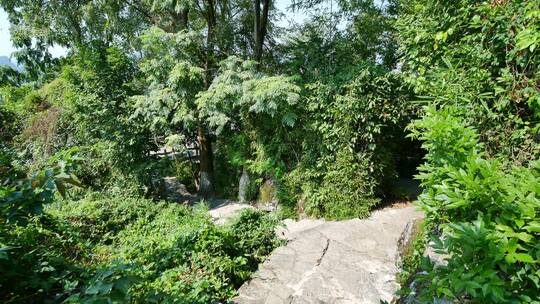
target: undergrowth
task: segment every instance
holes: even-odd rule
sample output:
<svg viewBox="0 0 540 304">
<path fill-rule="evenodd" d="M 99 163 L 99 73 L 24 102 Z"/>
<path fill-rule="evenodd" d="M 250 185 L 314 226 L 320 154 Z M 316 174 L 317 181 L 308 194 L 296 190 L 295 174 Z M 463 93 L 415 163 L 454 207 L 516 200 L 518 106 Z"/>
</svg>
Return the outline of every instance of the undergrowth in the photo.
<svg viewBox="0 0 540 304">
<path fill-rule="evenodd" d="M 407 293 L 408 291 L 407 285 L 409 284 L 418 270 L 427 245 L 426 223 L 422 220 L 413 221 L 413 224 L 410 241 L 401 249 L 401 266 L 400 271 L 397 275 L 397 281 L 402 287 L 402 292 Z"/>
<path fill-rule="evenodd" d="M 247 210 L 224 226 L 215 225 L 207 214 L 207 208 L 202 204 L 193 208 L 181 205 L 124 196 L 110 197 L 100 195 L 76 201 L 58 201 L 46 207 L 44 213 L 31 217 L 25 225 L 3 221 L 0 231 L 0 268 L 2 275 L 0 279 L 0 299 L 5 303 L 102 303 L 121 302 L 146 303 L 202 303 L 223 302 L 234 296 L 238 287 L 257 269 L 257 265 L 280 243 L 273 233 L 277 220 L 261 212 Z"/>
</svg>

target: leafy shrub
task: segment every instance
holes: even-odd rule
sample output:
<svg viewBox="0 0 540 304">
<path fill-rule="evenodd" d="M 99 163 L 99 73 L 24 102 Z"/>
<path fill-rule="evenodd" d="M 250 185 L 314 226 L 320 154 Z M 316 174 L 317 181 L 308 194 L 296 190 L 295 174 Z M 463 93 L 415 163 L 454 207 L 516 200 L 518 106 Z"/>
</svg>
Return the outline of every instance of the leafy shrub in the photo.
<svg viewBox="0 0 540 304">
<path fill-rule="evenodd" d="M 66 173 L 66 162 L 60 161 L 56 167 L 48 168 L 36 173 L 33 173 L 26 178 L 15 181 L 10 184 L 0 186 L 0 215 L 3 221 L 7 223 L 14 223 L 21 222 L 23 223 L 34 215 L 38 215 L 42 213 L 44 206 L 53 202 L 56 190 L 58 190 L 62 196 L 66 196 L 66 184 L 80 185 L 77 178 Z"/>
<path fill-rule="evenodd" d="M 79 239 L 78 235 L 71 232 L 68 225 L 61 221 L 43 215 L 34 217 L 27 221 L 25 226 L 16 225 L 3 223 L 0 229 L 0 245 L 4 254 L 4 258 L 0 260 L 0 270 L 2 274 L 0 281 L 0 298 L 3 302 L 12 303 L 24 303 L 60 302 L 76 287 L 84 272 L 84 268 L 76 261 L 88 259 L 86 244 Z"/>
<path fill-rule="evenodd" d="M 2 121 L 2 126 L 0 126 L 0 138 L 2 141 L 2 146 L 7 142 L 11 141 L 17 133 L 17 127 L 18 121 L 17 117 L 13 111 L 6 107 L 5 102 L 1 99 L 3 99 L 0 94 L 0 121 Z"/>
<path fill-rule="evenodd" d="M 94 195 L 72 203 L 59 203 L 48 212 L 53 215 L 64 218 L 70 222 L 72 229 L 76 230 L 79 234 L 84 235 L 86 239 L 95 243 L 109 243 L 115 238 L 117 233 L 124 229 L 130 224 L 138 220 L 147 219 L 152 220 L 160 210 L 165 207 L 163 203 L 154 203 L 134 197 L 110 197 L 99 195 Z"/>
<path fill-rule="evenodd" d="M 233 232 L 237 240 L 235 246 L 241 251 L 249 253 L 248 257 L 251 267 L 256 267 L 257 264 L 264 260 L 267 255 L 278 245 L 282 242 L 274 236 L 274 227 L 278 224 L 276 219 L 266 215 L 264 213 L 250 209 L 247 209 L 238 217 L 230 223 L 229 229 Z"/>
<path fill-rule="evenodd" d="M 403 3 L 402 12 L 397 24 L 401 46 L 404 56 L 404 69 L 411 77 L 416 93 L 421 96 L 435 96 L 438 104 L 452 104 L 468 111 L 463 117 L 468 124 L 475 127 L 489 157 L 499 157 L 512 160 L 515 164 L 526 164 L 529 160 L 538 158 L 538 102 L 540 95 L 537 84 L 539 80 L 539 33 L 538 16 L 540 9 L 538 1 L 507 0 L 503 1 L 485 1 L 463 0 L 458 1 L 412 0 Z"/>
<path fill-rule="evenodd" d="M 216 226 L 208 216 L 204 205 L 195 208 L 127 196 L 106 196 L 95 194 L 81 200 L 59 201 L 46 207 L 43 215 L 30 217 L 26 225 L 10 224 L 2 227 L 0 231 L 0 267 L 2 271 L 0 299 L 9 302 L 54 302 L 79 303 L 124 302 L 154 302 L 207 303 L 224 301 L 234 296 L 238 287 L 256 270 L 258 265 L 280 243 L 274 233 L 276 220 L 258 211 L 246 211 L 224 226 Z"/>
<path fill-rule="evenodd" d="M 414 278 L 414 276 L 420 268 L 420 265 L 425 252 L 428 239 L 427 232 L 428 228 L 425 222 L 421 219 L 415 219 L 412 223 L 409 242 L 403 242 L 403 240 L 398 241 L 398 248 L 401 257 L 400 264 L 400 271 L 397 276 L 397 281 L 402 287 L 398 294 L 406 294 L 410 291 L 408 286 Z"/>
<path fill-rule="evenodd" d="M 301 202 L 299 208 L 312 215 L 337 219 L 367 216 L 371 208 L 377 204 L 385 182 L 396 176 L 395 165 L 399 149 L 397 142 L 405 136 L 403 130 L 407 123 L 415 114 L 415 106 L 408 101 L 411 93 L 400 75 L 386 71 L 382 68 L 372 65 L 366 65 L 353 79 L 345 83 L 316 83 L 307 85 L 306 104 L 299 119 L 305 127 L 293 135 L 299 137 L 301 149 L 299 165 L 282 183 L 289 186 L 288 197 L 295 196 Z"/>
<path fill-rule="evenodd" d="M 54 201 L 55 193 L 57 189 L 64 197 L 67 183 L 78 184 L 76 178 L 66 174 L 66 162 L 60 162 L 58 167 L 46 169 L 40 172 L 32 174 L 29 177 L 0 186 L 0 252 L 2 252 L 0 262 L 0 270 L 3 274 L 0 280 L 1 291 L 0 298 L 5 299 L 10 302 L 42 301 L 49 296 L 58 299 L 64 296 L 62 292 L 64 285 L 69 285 L 72 278 L 77 276 L 79 270 L 71 261 L 76 257 L 80 258 L 84 254 L 82 248 L 85 244 L 78 244 L 77 236 L 65 230 L 65 224 L 43 214 L 43 209 Z"/>
<path fill-rule="evenodd" d="M 366 160 L 359 159 L 346 152 L 342 152 L 337 155 L 336 162 L 328 167 L 327 172 L 321 174 L 313 170 L 306 170 L 293 173 L 300 174 L 295 181 L 303 191 L 303 198 L 300 199 L 305 201 L 303 206 L 305 213 L 319 217 L 324 217 L 330 219 L 339 219 L 359 217 L 366 217 L 369 213 L 372 207 L 379 203 L 379 199 L 373 197 L 374 193 L 375 184 L 367 168 Z M 315 180 L 322 180 L 322 183 L 310 182 L 310 179 Z M 323 177 L 320 179 L 316 179 L 318 175 Z"/>
<path fill-rule="evenodd" d="M 80 292 L 75 293 L 68 297 L 63 303 L 115 303 L 128 302 L 132 299 L 128 289 L 134 284 L 140 281 L 140 279 L 135 272 L 136 269 L 133 264 L 126 264 L 116 261 L 102 269 L 97 270 L 93 277 L 89 278 L 85 286 L 82 287 Z"/>
<path fill-rule="evenodd" d="M 448 255 L 446 266 L 425 265 L 428 271 L 425 276 L 421 276 L 419 280 L 425 283 L 424 297 L 429 300 L 433 295 L 462 300 L 468 299 L 481 303 L 532 303 L 539 300 L 540 278 L 539 273 L 540 249 L 539 224 L 540 212 L 540 163 L 532 161 L 528 167 L 515 166 L 507 169 L 497 159 L 486 159 L 475 130 L 465 124 L 458 111 L 451 108 L 436 109 L 432 107 L 426 109 L 425 117 L 413 124 L 413 135 L 425 141 L 424 146 L 428 152 L 425 165 L 421 167 L 420 180 L 428 187 L 420 197 L 419 203 L 426 213 L 428 220 L 442 228 L 442 236 L 434 238 L 435 248 Z"/>
<path fill-rule="evenodd" d="M 273 232 L 274 223 L 259 212 L 247 211 L 226 227 L 212 226 L 205 217 L 179 219 L 184 222 L 177 224 L 175 229 L 170 225 L 171 217 L 166 215 L 161 219 L 157 219 L 149 225 L 141 226 L 136 229 L 149 229 L 154 233 L 126 234 L 125 240 L 120 243 L 124 251 L 119 253 L 137 261 L 153 261 L 147 275 L 148 284 L 141 285 L 139 290 L 141 297 L 158 302 L 166 302 L 176 298 L 183 303 L 206 303 L 223 300 L 234 296 L 236 289 L 246 280 L 264 258 L 278 243 Z M 142 243 L 147 245 L 129 246 Z"/>
</svg>

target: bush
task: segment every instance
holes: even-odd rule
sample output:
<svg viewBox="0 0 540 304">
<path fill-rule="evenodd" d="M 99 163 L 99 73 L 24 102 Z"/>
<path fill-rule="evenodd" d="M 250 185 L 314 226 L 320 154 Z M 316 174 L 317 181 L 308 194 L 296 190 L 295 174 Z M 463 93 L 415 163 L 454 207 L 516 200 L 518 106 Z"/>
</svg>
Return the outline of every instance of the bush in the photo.
<svg viewBox="0 0 540 304">
<path fill-rule="evenodd" d="M 400 271 L 397 275 L 397 281 L 402 287 L 398 294 L 406 294 L 410 291 L 408 286 L 415 277 L 415 275 L 420 268 L 420 264 L 425 252 L 428 239 L 427 231 L 429 230 L 423 219 L 417 219 L 411 222 L 410 238 L 407 240 L 401 238 L 398 242 L 398 250 L 400 253 L 401 260 L 399 261 Z"/>
<path fill-rule="evenodd" d="M 151 221 L 164 207 L 164 203 L 152 203 L 143 199 L 132 197 L 110 197 L 97 194 L 78 201 L 70 202 L 58 202 L 54 207 L 48 210 L 50 214 L 68 221 L 71 225 L 72 229 L 76 230 L 79 234 L 84 235 L 86 239 L 94 243 L 110 244 L 115 238 L 118 233 L 137 220 L 149 219 Z M 179 216 L 183 216 L 188 213 L 187 207 L 184 213 Z"/>
<path fill-rule="evenodd" d="M 432 232 L 436 246 L 441 252 L 449 254 L 446 266 L 423 265 L 427 272 L 420 278 L 424 285 L 423 300 L 429 301 L 442 296 L 461 302 L 486 303 L 538 303 L 540 286 L 538 219 L 540 215 L 538 181 L 539 175 L 538 152 L 540 123 L 539 118 L 538 61 L 539 31 L 538 16 L 540 12 L 539 2 L 514 0 L 502 1 L 420 1 L 412 0 L 404 3 L 403 14 L 397 24 L 404 56 L 404 66 L 418 95 L 429 96 L 423 119 L 415 122 L 412 128 L 414 136 L 424 141 L 423 147 L 427 150 L 426 163 L 420 167 L 419 177 L 426 188 L 418 201 L 426 213 L 427 220 L 440 228 Z"/>
<path fill-rule="evenodd" d="M 26 225 L 11 224 L 2 226 L 0 233 L 0 265 L 3 275 L 0 279 L 2 302 L 46 302 L 93 303 L 110 301 L 164 303 L 170 302 L 191 303 L 207 303 L 225 301 L 235 295 L 237 289 L 256 270 L 258 265 L 280 242 L 274 234 L 276 220 L 260 212 L 248 210 L 224 226 L 216 226 L 208 216 L 206 207 L 202 205 L 194 209 L 183 205 L 151 201 L 146 199 L 124 196 L 89 195 L 84 200 L 58 201 L 46 207 L 44 214 L 30 217 Z"/>
<path fill-rule="evenodd" d="M 325 173 L 321 174 L 314 169 L 294 172 L 296 174 L 300 174 L 295 181 L 299 187 L 304 191 L 301 200 L 305 202 L 302 206 L 307 214 L 319 217 L 324 217 L 328 219 L 342 219 L 368 216 L 371 208 L 379 203 L 379 199 L 374 197 L 374 191 L 376 184 L 369 172 L 366 159 L 357 158 L 346 152 L 340 152 L 337 156 L 336 162 L 330 165 Z M 316 180 L 322 180 L 321 183 L 313 182 Z M 321 175 L 323 178 L 316 178 Z"/>
<path fill-rule="evenodd" d="M 65 172 L 66 163 L 60 162 L 58 167 L 43 170 L 24 179 L 11 182 L 0 187 L 0 271 L 3 275 L 0 279 L 0 298 L 10 302 L 42 302 L 46 299 L 55 300 L 61 299 L 65 295 L 63 291 L 66 286 L 71 286 L 81 272 L 78 266 L 73 263 L 74 258 L 84 259 L 84 250 L 85 244 L 79 241 L 78 236 L 70 232 L 62 222 L 43 214 L 43 210 L 48 204 L 52 203 L 57 190 L 65 197 L 66 183 L 78 184 L 76 180 Z"/>
<path fill-rule="evenodd" d="M 418 200 L 430 222 L 441 227 L 443 235 L 434 237 L 435 247 L 441 253 L 448 254 L 448 265 L 435 267 L 427 262 L 423 267 L 429 272 L 418 279 L 426 285 L 422 292 L 425 300 L 443 296 L 461 301 L 467 299 L 480 303 L 533 303 L 540 300 L 540 266 L 540 221 L 540 188 L 540 162 L 535 161 L 526 167 L 514 166 L 508 169 L 495 159 L 486 159 L 475 130 L 465 124 L 458 111 L 452 108 L 436 109 L 432 107 L 426 109 L 426 116 L 413 124 L 413 135 L 425 141 L 424 146 L 428 152 L 425 165 L 421 167 L 420 179 L 427 188 Z"/>
<path fill-rule="evenodd" d="M 295 170 L 285 178 L 283 184 L 289 187 L 287 196 L 291 201 L 291 196 L 300 201 L 300 209 L 311 215 L 335 219 L 340 219 L 367 216 L 372 207 L 376 205 L 384 192 L 384 183 L 396 177 L 396 162 L 401 150 L 397 143 L 404 138 L 404 129 L 409 120 L 416 114 L 416 108 L 409 100 L 411 93 L 399 74 L 386 71 L 382 68 L 374 65 L 366 65 L 353 79 L 343 83 L 339 82 L 317 83 L 307 85 L 306 104 L 300 119 L 305 126 L 294 135 L 300 137 L 301 145 L 300 162 Z"/>
<path fill-rule="evenodd" d="M 6 303 L 34 303 L 61 302 L 78 284 L 85 272 L 84 268 L 79 261 L 89 259 L 87 246 L 76 234 L 72 233 L 65 223 L 46 216 L 38 216 L 32 218 L 25 226 L 13 225 L 2 223 L 0 230 L 0 246 L 4 256 L 0 260 L 0 271 L 2 275 L 0 279 L 0 299 Z"/>
</svg>

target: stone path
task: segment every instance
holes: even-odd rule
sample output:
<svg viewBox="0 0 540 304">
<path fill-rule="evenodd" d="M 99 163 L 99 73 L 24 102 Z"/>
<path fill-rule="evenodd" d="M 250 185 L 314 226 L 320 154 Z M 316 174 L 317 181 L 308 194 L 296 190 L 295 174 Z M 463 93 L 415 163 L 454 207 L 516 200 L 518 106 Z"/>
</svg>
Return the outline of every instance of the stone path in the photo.
<svg viewBox="0 0 540 304">
<path fill-rule="evenodd" d="M 285 221 L 286 227 L 277 233 L 289 240 L 287 245 L 277 248 L 259 268 L 253 279 L 245 283 L 239 290 L 239 294 L 232 302 L 240 304 L 322 303 L 378 303 L 382 300 L 390 302 L 399 286 L 395 281 L 397 252 L 397 243 L 408 222 L 422 216 L 413 206 L 399 209 L 385 209 L 374 212 L 370 218 L 363 220 L 356 219 L 347 221 L 331 222 L 320 220 Z"/>
<path fill-rule="evenodd" d="M 225 201 L 221 202 L 211 202 L 209 212 L 210 215 L 213 219 L 215 223 L 220 224 L 224 224 L 228 219 L 233 217 L 238 214 L 244 209 L 249 208 L 253 209 L 255 208 L 248 204 L 243 204 L 230 201 Z"/>
</svg>

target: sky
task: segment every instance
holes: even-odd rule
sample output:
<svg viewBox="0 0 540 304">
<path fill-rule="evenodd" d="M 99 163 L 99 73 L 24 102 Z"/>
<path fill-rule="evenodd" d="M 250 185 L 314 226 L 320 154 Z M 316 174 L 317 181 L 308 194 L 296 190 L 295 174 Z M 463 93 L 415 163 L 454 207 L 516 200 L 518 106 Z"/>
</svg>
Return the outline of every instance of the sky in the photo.
<svg viewBox="0 0 540 304">
<path fill-rule="evenodd" d="M 11 53 L 16 50 L 15 49 L 10 41 L 9 24 L 7 13 L 0 7 L 0 56 L 6 56 L 10 57 Z M 282 12 L 286 12 L 286 20 L 281 20 L 280 25 L 284 26 L 288 24 L 288 20 L 293 20 L 297 22 L 301 22 L 307 18 L 302 12 L 298 13 L 287 12 L 286 9 L 290 4 L 292 0 L 276 0 L 276 7 Z M 53 56 L 57 57 L 62 56 L 66 54 L 66 50 L 60 47 L 52 47 L 50 51 Z"/>
<path fill-rule="evenodd" d="M 12 45 L 11 44 L 9 30 L 9 23 L 7 19 L 7 15 L 3 9 L 0 9 L 0 56 L 9 56 L 14 50 Z"/>
</svg>

